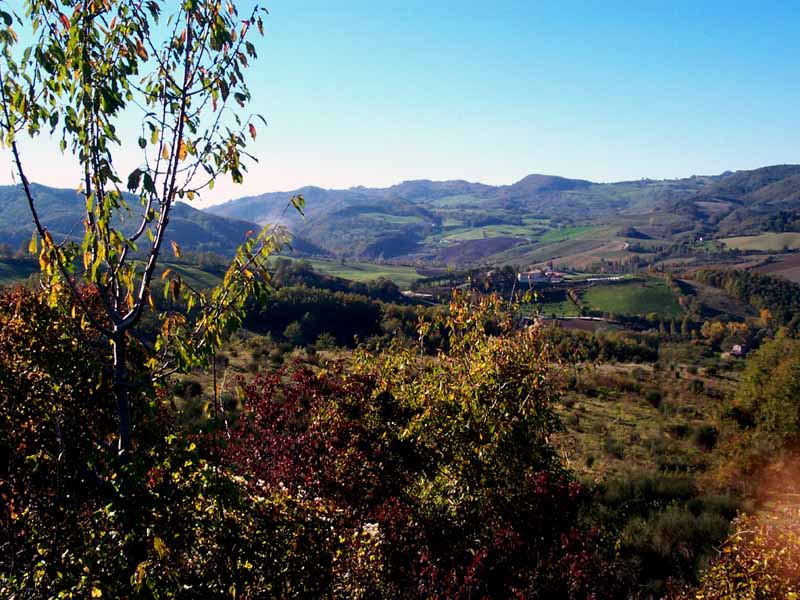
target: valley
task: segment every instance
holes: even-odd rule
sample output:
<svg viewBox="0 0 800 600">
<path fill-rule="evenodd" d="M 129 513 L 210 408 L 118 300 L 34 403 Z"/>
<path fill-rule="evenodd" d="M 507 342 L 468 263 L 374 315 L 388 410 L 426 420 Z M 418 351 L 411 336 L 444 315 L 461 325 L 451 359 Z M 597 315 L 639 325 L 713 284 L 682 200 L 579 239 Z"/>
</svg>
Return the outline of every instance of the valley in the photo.
<svg viewBox="0 0 800 600">
<path fill-rule="evenodd" d="M 473 341 L 486 351 L 495 343 L 525 348 L 514 360 L 521 372 L 541 364 L 552 413 L 548 448 L 583 491 L 584 517 L 604 536 L 592 552 L 614 548 L 612 563 L 616 578 L 628 571 L 637 573 L 629 585 L 644 597 L 665 597 L 676 581 L 687 590 L 696 585 L 741 511 L 764 511 L 754 492 L 760 481 L 755 461 L 767 460 L 750 436 L 757 413 L 743 390 L 755 380 L 754 369 L 777 344 L 795 348 L 800 330 L 800 264 L 791 202 L 761 202 L 774 182 L 747 191 L 740 180 L 761 183 L 788 173 L 783 167 L 768 167 L 765 173 L 735 174 L 675 181 L 602 184 L 537 176 L 500 188 L 460 182 L 408 182 L 387 190 L 307 191 L 306 220 L 292 214 L 284 224 L 294 236 L 291 244 L 269 259 L 270 293 L 245 304 L 240 328 L 215 349 L 210 365 L 172 374 L 158 384 L 179 430 L 246 435 L 253 408 L 262 396 L 275 423 L 305 417 L 281 415 L 286 399 L 308 387 L 322 411 L 317 419 L 333 418 L 317 385 L 338 385 L 330 377 L 378 377 L 370 386 L 391 385 L 403 402 L 409 425 L 423 418 L 413 386 L 424 385 L 438 398 L 430 410 L 443 410 L 448 401 L 436 377 L 458 375 L 448 386 L 468 395 L 475 393 L 458 366 L 472 351 L 450 360 L 460 327 L 477 327 Z M 156 310 L 145 314 L 134 342 L 143 353 L 154 352 L 161 319 L 183 319 L 193 308 L 172 293 L 176 285 L 200 292 L 221 284 L 235 247 L 265 223 L 288 197 L 269 195 L 225 204 L 204 213 L 179 203 L 172 240 L 181 249 L 164 252 L 152 288 Z M 8 298 L 39 288 L 40 263 L 25 250 L 31 233 L 13 189 L 0 189 L 0 287 Z M 54 234 L 72 240 L 78 217 L 72 191 L 38 188 Z M 345 414 L 357 421 L 347 427 L 393 427 L 398 415 L 358 416 L 373 405 L 356 398 Z M 268 419 L 258 440 L 278 435 L 266 455 L 294 443 L 294 425 L 280 433 Z M 499 346 L 489 361 L 472 366 L 481 377 L 504 364 Z M 449 423 L 466 409 L 462 406 L 430 423 Z M 262 441 L 238 442 L 235 436 L 229 448 L 251 449 Z M 403 460 L 403 444 L 387 450 L 390 460 Z M 793 174 L 777 188 L 793 197 Z M 351 386 L 330 397 L 350 403 Z M 469 444 L 486 447 L 482 429 Z M 331 422 L 319 431 L 336 435 L 339 425 Z M 490 410 L 468 426 L 467 432 L 489 417 Z M 141 270 L 143 257 L 136 254 L 132 266 Z M 300 428 L 298 441 L 313 433 Z M 391 478 L 380 478 L 378 486 L 391 485 Z M 496 393 L 503 398 L 505 374 Z"/>
</svg>

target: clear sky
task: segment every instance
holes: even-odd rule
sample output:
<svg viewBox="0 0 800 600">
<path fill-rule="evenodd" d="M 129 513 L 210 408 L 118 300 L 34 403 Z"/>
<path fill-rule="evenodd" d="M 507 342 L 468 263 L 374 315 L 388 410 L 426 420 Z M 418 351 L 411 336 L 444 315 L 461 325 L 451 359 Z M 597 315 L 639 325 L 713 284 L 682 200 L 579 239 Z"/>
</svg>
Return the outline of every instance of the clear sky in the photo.
<svg viewBox="0 0 800 600">
<path fill-rule="evenodd" d="M 252 149 L 260 159 L 240 186 L 221 182 L 205 202 L 217 202 L 245 195 L 312 185 L 327 187 L 384 186 L 408 179 L 464 179 L 494 184 L 511 183 L 533 172 L 603 181 L 690 176 L 783 163 L 800 163 L 800 5 L 796 2 L 552 2 L 495 0 L 491 2 L 267 0 L 266 38 L 258 43 L 259 58 L 250 72 L 256 107 L 268 120 Z M 40 145 L 27 151 L 36 164 L 31 178 L 48 184 L 70 186 L 56 153 Z M 9 168 L 2 169 L 0 183 L 10 181 Z"/>
</svg>

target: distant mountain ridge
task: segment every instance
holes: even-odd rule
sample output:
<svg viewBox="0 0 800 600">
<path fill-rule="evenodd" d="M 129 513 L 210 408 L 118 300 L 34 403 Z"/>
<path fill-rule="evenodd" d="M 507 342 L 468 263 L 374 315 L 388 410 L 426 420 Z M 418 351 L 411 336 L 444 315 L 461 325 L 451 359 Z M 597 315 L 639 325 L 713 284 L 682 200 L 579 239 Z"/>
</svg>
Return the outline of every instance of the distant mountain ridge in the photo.
<svg viewBox="0 0 800 600">
<path fill-rule="evenodd" d="M 776 165 L 753 170 L 669 180 L 643 180 L 603 183 L 539 174 L 529 175 L 512 184 L 495 186 L 461 180 L 440 181 L 410 180 L 385 188 L 358 187 L 329 190 L 311 186 L 292 191 L 269 193 L 234 200 L 206 209 L 214 214 L 248 220 L 263 224 L 282 218 L 284 206 L 295 193 L 306 198 L 306 220 L 292 213 L 284 218 L 287 227 L 329 253 L 345 257 L 401 259 L 449 263 L 536 260 L 547 255 L 558 256 L 578 250 L 585 253 L 614 241 L 613 226 L 638 232 L 631 240 L 654 240 L 651 245 L 666 244 L 694 237 L 758 233 L 762 221 L 775 212 L 800 209 L 800 165 Z M 582 231 L 570 248 L 553 231 L 578 225 L 592 227 L 593 234 Z M 613 243 L 609 253 L 619 255 L 619 248 Z"/>
<path fill-rule="evenodd" d="M 167 248 L 173 239 L 184 250 L 215 252 L 221 254 L 231 254 L 244 240 L 247 232 L 259 228 L 255 223 L 232 218 L 222 217 L 196 209 L 184 203 L 178 202 L 173 209 L 166 238 Z M 36 201 L 37 210 L 43 223 L 57 241 L 69 237 L 82 239 L 85 201 L 75 190 L 52 188 L 37 184 L 30 184 Z M 32 218 L 21 186 L 0 186 L 0 242 L 17 247 L 30 239 L 33 229 Z M 122 225 L 123 230 L 133 231 L 140 221 L 142 209 L 134 197 L 129 202 L 133 213 Z"/>
<path fill-rule="evenodd" d="M 455 201 L 460 195 L 485 201 L 486 206 L 498 208 L 519 205 L 529 207 L 541 205 L 545 202 L 571 202 L 594 211 L 611 212 L 621 209 L 637 209 L 637 196 L 651 196 L 657 198 L 665 194 L 687 198 L 699 192 L 708 182 L 717 180 L 721 176 L 695 177 L 673 180 L 646 180 L 609 183 L 597 183 L 580 179 L 571 179 L 549 175 L 531 174 L 512 184 L 496 186 L 459 180 L 438 181 L 424 180 L 410 180 L 385 188 L 369 188 L 358 186 L 347 189 L 324 189 L 313 185 L 286 192 L 273 192 L 231 200 L 205 209 L 215 214 L 266 223 L 278 218 L 292 195 L 302 194 L 310 208 L 322 213 L 345 206 L 357 206 L 383 200 L 402 205 L 406 202 L 425 206 L 444 197 Z M 594 201 L 611 199 L 614 203 L 591 207 Z M 647 208 L 658 203 L 653 200 Z"/>
<path fill-rule="evenodd" d="M 775 165 L 752 170 L 668 180 L 643 180 L 603 183 L 533 173 L 512 184 L 496 186 L 462 180 L 438 181 L 411 179 L 386 188 L 355 187 L 330 191 L 313 185 L 287 192 L 274 192 L 232 200 L 201 211 L 179 202 L 170 223 L 170 236 L 184 248 L 229 254 L 240 244 L 248 230 L 279 221 L 295 234 L 293 248 L 300 254 L 372 260 L 380 259 L 437 264 L 532 264 L 554 259 L 564 264 L 587 264 L 596 260 L 626 260 L 635 252 L 648 252 L 692 240 L 758 234 L 772 227 L 800 227 L 800 165 Z M 55 236 L 82 235 L 83 201 L 75 191 L 34 186 L 43 219 Z M 0 241 L 17 246 L 30 238 L 31 218 L 19 187 L 0 187 Z M 306 202 L 305 218 L 289 207 L 292 196 L 302 193 Z"/>
</svg>

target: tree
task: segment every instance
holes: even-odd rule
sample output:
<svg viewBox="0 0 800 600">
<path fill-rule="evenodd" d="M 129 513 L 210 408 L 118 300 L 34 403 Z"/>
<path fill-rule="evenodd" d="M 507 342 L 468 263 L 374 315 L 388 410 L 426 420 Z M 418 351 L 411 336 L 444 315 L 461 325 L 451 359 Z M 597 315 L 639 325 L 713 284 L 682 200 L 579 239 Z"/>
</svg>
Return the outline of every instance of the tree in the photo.
<svg viewBox="0 0 800 600">
<path fill-rule="evenodd" d="M 188 0 L 178 5 L 158 0 L 95 0 L 57 4 L 48 0 L 28 0 L 24 18 L 2 9 L 0 19 L 5 26 L 0 35 L 0 130 L 3 145 L 9 149 L 36 228 L 28 249 L 38 254 L 43 280 L 55 305 L 60 290 L 68 289 L 75 298 L 82 324 L 101 334 L 112 346 L 120 451 L 125 456 L 132 444 L 126 347 L 145 310 L 157 310 L 151 291 L 158 261 L 165 245 L 171 211 L 179 199 L 192 200 L 224 173 L 241 183 L 249 154 L 245 151 L 247 136 L 256 139 L 254 116 L 240 117 L 251 98 L 243 73 L 257 53 L 250 39 L 254 30 L 263 34 L 263 9 L 257 6 L 242 18 L 233 4 L 206 0 Z M 208 362 L 224 334 L 241 321 L 245 296 L 266 293 L 266 258 L 283 240 L 282 230 L 271 227 L 245 241 L 225 275 L 223 284 L 207 294 L 188 287 L 176 272 L 164 271 L 165 295 L 185 303 L 185 312 L 161 313 L 162 327 L 149 361 L 153 377 Z M 71 239 L 56 241 L 49 232 L 26 173 L 19 140 L 37 138 L 45 130 L 60 134 L 61 151 L 76 157 L 82 169 L 79 192 L 86 204 L 82 245 Z M 141 164 L 128 174 L 120 173 L 114 158 L 137 147 L 141 152 Z M 81 285 L 97 288 L 102 309 L 96 311 L 82 300 Z M 30 45 L 20 49 L 14 21 L 27 31 Z M 132 119 L 142 124 L 132 140 L 123 134 Z M 303 200 L 299 196 L 291 201 L 301 211 Z M 179 258 L 181 249 L 172 241 L 172 251 Z M 122 226 L 132 219 L 137 224 L 131 229 Z M 165 16 L 164 8 L 178 7 Z"/>
</svg>

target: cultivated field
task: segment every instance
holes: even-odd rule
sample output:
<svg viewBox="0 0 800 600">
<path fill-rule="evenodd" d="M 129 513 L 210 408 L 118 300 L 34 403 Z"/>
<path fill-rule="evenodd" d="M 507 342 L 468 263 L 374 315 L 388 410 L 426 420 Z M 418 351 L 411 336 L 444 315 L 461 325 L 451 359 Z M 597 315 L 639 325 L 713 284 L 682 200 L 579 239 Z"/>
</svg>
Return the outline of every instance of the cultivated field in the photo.
<svg viewBox="0 0 800 600">
<path fill-rule="evenodd" d="M 666 284 L 658 280 L 648 279 L 649 280 L 613 285 L 595 285 L 582 292 L 581 298 L 587 307 L 591 309 L 609 313 L 637 315 L 644 315 L 650 313 L 657 313 L 663 316 L 681 316 L 682 311 L 673 293 Z"/>
<path fill-rule="evenodd" d="M 753 269 L 756 272 L 785 278 L 800 284 L 800 254 L 790 254 L 790 255 L 779 257 L 773 262 L 768 263 Z"/>
<path fill-rule="evenodd" d="M 354 281 L 365 282 L 383 277 L 392 280 L 401 288 L 407 288 L 413 282 L 421 277 L 414 267 L 393 265 L 383 265 L 365 262 L 325 260 L 311 259 L 309 261 L 317 272 Z"/>
<path fill-rule="evenodd" d="M 719 240 L 730 248 L 746 251 L 779 251 L 785 248 L 795 249 L 800 247 L 800 233 L 796 232 L 787 232 L 783 233 L 765 233 L 753 236 L 742 236 L 726 238 Z"/>
</svg>

